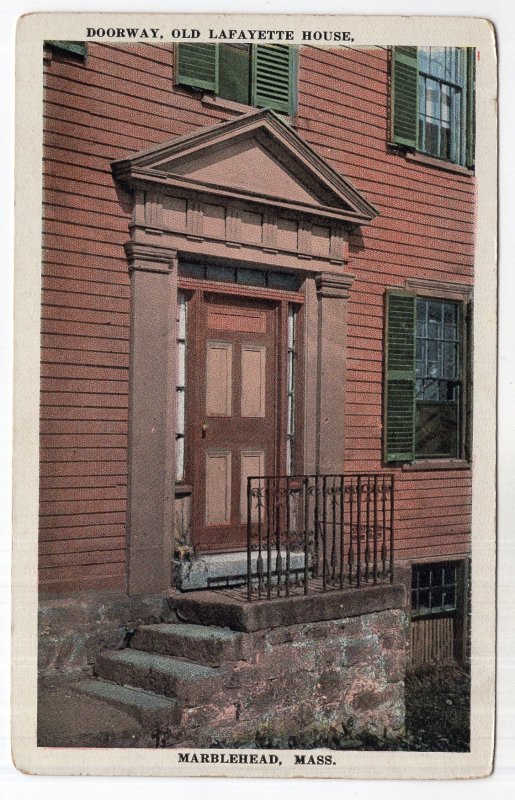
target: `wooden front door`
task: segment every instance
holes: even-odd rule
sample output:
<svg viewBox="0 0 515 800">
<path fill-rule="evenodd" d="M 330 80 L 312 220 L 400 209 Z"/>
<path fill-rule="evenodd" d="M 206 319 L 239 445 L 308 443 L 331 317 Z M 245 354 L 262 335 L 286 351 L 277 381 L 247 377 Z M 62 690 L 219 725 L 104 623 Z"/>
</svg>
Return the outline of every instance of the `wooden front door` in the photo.
<svg viewBox="0 0 515 800">
<path fill-rule="evenodd" d="M 277 332 L 278 326 L 278 303 L 204 293 L 196 311 L 194 385 L 190 400 L 193 406 L 191 439 L 194 448 L 193 523 L 193 540 L 198 551 L 219 551 L 243 548 L 246 543 L 246 497 L 247 477 L 274 473 L 276 468 L 278 360 Z"/>
</svg>

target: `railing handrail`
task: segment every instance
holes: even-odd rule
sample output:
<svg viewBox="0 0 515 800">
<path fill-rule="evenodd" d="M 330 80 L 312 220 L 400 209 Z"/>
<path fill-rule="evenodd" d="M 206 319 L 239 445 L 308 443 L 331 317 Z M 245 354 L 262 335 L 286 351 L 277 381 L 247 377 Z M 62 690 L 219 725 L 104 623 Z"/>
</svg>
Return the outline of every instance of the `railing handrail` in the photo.
<svg viewBox="0 0 515 800">
<path fill-rule="evenodd" d="M 329 473 L 314 472 L 312 473 L 302 473 L 273 475 L 249 476 L 246 480 L 251 481 L 255 480 L 276 479 L 315 478 L 329 478 L 352 477 L 356 478 L 379 477 L 388 477 L 394 480 L 396 474 L 392 472 L 361 472 L 357 473 L 353 472 Z"/>
<path fill-rule="evenodd" d="M 394 472 L 363 472 L 321 473 L 313 472 L 305 474 L 247 476 L 247 593 L 249 602 L 255 593 L 261 598 L 271 599 L 272 594 L 288 596 L 294 587 L 300 587 L 307 595 L 310 585 L 315 592 L 394 580 Z"/>
</svg>

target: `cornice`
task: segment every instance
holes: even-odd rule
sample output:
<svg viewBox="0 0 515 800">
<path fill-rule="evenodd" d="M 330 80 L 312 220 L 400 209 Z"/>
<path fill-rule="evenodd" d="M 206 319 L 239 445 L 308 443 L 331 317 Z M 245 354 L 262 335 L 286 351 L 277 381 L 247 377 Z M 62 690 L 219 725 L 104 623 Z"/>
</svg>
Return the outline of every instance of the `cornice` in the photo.
<svg viewBox="0 0 515 800">
<path fill-rule="evenodd" d="M 407 290 L 419 295 L 424 296 L 440 297 L 467 302 L 472 298 L 473 292 L 473 288 L 471 285 L 452 282 L 418 278 L 407 278 L 405 281 L 405 286 Z"/>
<path fill-rule="evenodd" d="M 171 248 L 163 247 L 153 244 L 137 243 L 133 241 L 129 241 L 125 243 L 124 248 L 129 265 L 129 271 L 140 270 L 154 272 L 169 273 L 177 263 L 177 251 Z"/>
<path fill-rule="evenodd" d="M 306 203 L 284 200 L 278 197 L 245 191 L 241 191 L 216 184 L 205 183 L 194 179 L 148 168 L 128 167 L 119 178 L 132 189 L 151 189 L 175 196 L 192 197 L 205 197 L 209 200 L 215 198 L 224 203 L 237 202 L 265 209 L 276 208 L 284 209 L 296 215 L 303 215 L 346 223 L 353 226 L 368 224 L 369 218 L 354 212 L 330 206 L 312 205 Z"/>
<path fill-rule="evenodd" d="M 330 298 L 345 299 L 349 297 L 351 287 L 356 277 L 350 274 L 320 273 L 314 278 L 318 296 L 324 298 Z"/>
</svg>

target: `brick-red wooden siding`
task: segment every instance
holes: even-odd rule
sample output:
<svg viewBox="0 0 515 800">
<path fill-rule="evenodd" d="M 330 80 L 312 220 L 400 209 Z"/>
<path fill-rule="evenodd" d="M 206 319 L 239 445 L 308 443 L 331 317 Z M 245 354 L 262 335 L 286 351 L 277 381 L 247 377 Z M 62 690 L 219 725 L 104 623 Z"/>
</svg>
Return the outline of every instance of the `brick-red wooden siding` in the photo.
<svg viewBox="0 0 515 800">
<path fill-rule="evenodd" d="M 115 189 L 110 170 L 110 161 L 234 115 L 229 111 L 204 107 L 197 94 L 173 86 L 173 46 L 90 44 L 87 62 L 55 55 L 46 66 L 44 183 L 45 195 L 42 344 L 41 445 L 41 521 L 40 577 L 43 590 L 62 591 L 125 586 L 125 551 L 129 321 L 130 287 L 123 245 L 128 239 L 129 206 L 127 197 Z M 350 270 L 357 276 L 349 303 L 346 457 L 346 470 L 381 470 L 383 299 L 385 286 L 403 286 L 406 276 L 468 283 L 472 281 L 474 225 L 474 184 L 468 176 L 409 161 L 387 148 L 387 51 L 301 49 L 297 130 L 333 167 L 350 179 L 379 210 L 381 215 L 352 240 Z M 468 551 L 470 524 L 470 475 L 468 471 L 410 472 L 397 469 L 397 545 L 399 557 L 414 558 L 460 554 Z"/>
</svg>

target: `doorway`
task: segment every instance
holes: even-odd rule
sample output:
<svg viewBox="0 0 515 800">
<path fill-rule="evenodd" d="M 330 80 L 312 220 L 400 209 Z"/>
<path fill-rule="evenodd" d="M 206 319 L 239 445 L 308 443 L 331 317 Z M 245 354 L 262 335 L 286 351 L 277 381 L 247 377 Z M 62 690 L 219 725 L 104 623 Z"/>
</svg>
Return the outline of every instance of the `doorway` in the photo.
<svg viewBox="0 0 515 800">
<path fill-rule="evenodd" d="M 190 377 L 188 397 L 189 461 L 193 482 L 192 535 L 195 548 L 199 552 L 239 550 L 246 546 L 247 492 L 247 477 L 277 473 L 282 460 L 278 443 L 281 437 L 281 391 L 286 360 L 282 357 L 281 303 L 255 298 L 244 298 L 204 291 L 197 293 L 190 317 L 192 332 L 188 366 Z"/>
</svg>

